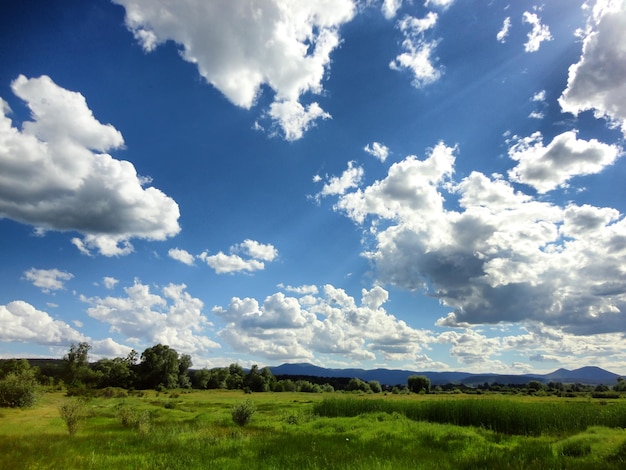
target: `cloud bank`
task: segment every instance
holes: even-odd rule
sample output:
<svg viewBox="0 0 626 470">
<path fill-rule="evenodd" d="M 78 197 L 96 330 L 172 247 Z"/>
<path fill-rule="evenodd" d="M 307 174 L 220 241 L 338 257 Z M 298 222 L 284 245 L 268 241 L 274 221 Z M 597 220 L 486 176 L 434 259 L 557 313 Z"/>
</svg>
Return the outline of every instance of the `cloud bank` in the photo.
<svg viewBox="0 0 626 470">
<path fill-rule="evenodd" d="M 126 9 L 126 24 L 145 51 L 149 52 L 170 39 L 180 45 L 182 59 L 197 65 L 200 75 L 227 97 L 233 104 L 248 109 L 255 105 L 264 85 L 274 92 L 273 102 L 266 114 L 281 130 L 286 140 L 296 140 L 319 119 L 330 118 L 317 102 L 301 103 L 305 95 L 322 93 L 325 74 L 329 66 L 331 53 L 340 44 L 339 27 L 352 19 L 356 12 L 356 3 L 350 0 L 320 0 L 301 2 L 289 2 L 274 0 L 253 3 L 242 0 L 219 0 L 213 1 L 191 0 L 113 0 Z"/>
<path fill-rule="evenodd" d="M 115 159 L 105 151 L 121 148 L 124 143 L 121 133 L 109 124 L 103 124 L 95 119 L 84 98 L 80 93 L 69 91 L 57 85 L 47 76 L 29 79 L 21 75 L 12 84 L 12 91 L 26 103 L 31 112 L 32 120 L 23 123 L 21 131 L 13 126 L 8 105 L 1 98 L 2 110 L 0 117 L 0 216 L 35 226 L 41 234 L 48 230 L 80 232 L 84 238 L 74 238 L 73 243 L 85 254 L 95 250 L 106 256 L 124 255 L 132 251 L 131 239 L 163 240 L 178 233 L 179 208 L 176 202 L 154 187 L 145 187 L 150 180 L 138 176 L 134 167 L 130 162 Z"/>
<path fill-rule="evenodd" d="M 334 208 L 362 226 L 372 236 L 371 245 L 363 254 L 375 264 L 379 281 L 411 290 L 421 291 L 437 298 L 453 310 L 439 325 L 448 326 L 533 321 L 559 326 L 572 333 L 584 334 L 624 332 L 626 305 L 626 276 L 626 220 L 616 209 L 572 204 L 559 206 L 516 191 L 510 183 L 497 175 L 490 177 L 475 171 L 457 183 L 452 179 L 457 150 L 440 142 L 423 160 L 410 156 L 391 166 L 385 178 L 338 196 Z M 558 136 L 546 149 L 533 137 L 534 146 L 512 147 L 511 157 L 521 162 L 511 175 L 546 191 L 575 175 L 597 170 L 614 156 L 615 149 L 595 142 L 577 141 L 575 133 Z M 446 198 L 457 201 L 456 207 L 448 205 Z"/>
</svg>

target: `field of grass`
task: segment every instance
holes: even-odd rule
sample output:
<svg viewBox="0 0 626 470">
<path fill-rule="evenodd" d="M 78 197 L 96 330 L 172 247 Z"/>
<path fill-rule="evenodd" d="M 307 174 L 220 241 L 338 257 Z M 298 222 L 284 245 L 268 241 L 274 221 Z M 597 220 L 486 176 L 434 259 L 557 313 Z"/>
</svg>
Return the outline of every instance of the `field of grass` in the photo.
<svg viewBox="0 0 626 470">
<path fill-rule="evenodd" d="M 622 399 L 604 402 L 586 399 L 553 399 L 486 396 L 378 396 L 342 394 L 264 393 L 245 395 L 239 391 L 194 391 L 189 393 L 171 394 L 147 392 L 142 396 L 119 398 L 94 398 L 82 403 L 59 392 L 44 394 L 32 409 L 0 409 L 0 467 L 10 469 L 289 469 L 394 469 L 398 468 L 449 469 L 626 469 L 626 401 Z M 86 416 L 75 434 L 70 435 L 58 409 L 76 405 Z M 257 408 L 250 423 L 245 426 L 234 424 L 231 414 L 232 408 L 248 399 Z"/>
</svg>

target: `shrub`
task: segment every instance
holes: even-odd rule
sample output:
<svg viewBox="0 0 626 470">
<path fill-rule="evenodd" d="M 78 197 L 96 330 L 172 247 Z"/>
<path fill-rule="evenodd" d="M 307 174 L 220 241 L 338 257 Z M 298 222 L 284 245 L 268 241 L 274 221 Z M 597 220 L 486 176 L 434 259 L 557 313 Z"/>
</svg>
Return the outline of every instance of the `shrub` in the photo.
<svg viewBox="0 0 626 470">
<path fill-rule="evenodd" d="M 0 382 L 0 407 L 27 407 L 31 406 L 35 403 L 37 396 L 37 382 L 32 373 L 27 371 L 18 373 L 10 372 Z"/>
<path fill-rule="evenodd" d="M 142 435 L 148 434 L 152 428 L 153 417 L 149 411 L 140 412 L 128 406 L 122 404 L 118 407 L 116 415 L 124 427 L 134 428 Z"/>
<path fill-rule="evenodd" d="M 233 406 L 231 411 L 231 415 L 234 422 L 240 426 L 244 426 L 250 422 L 255 411 L 255 406 L 250 400 L 246 400 L 242 402 Z"/>
<path fill-rule="evenodd" d="M 74 436 L 87 416 L 84 400 L 70 400 L 59 407 L 59 411 L 62 418 L 66 424 L 70 436 Z"/>
</svg>

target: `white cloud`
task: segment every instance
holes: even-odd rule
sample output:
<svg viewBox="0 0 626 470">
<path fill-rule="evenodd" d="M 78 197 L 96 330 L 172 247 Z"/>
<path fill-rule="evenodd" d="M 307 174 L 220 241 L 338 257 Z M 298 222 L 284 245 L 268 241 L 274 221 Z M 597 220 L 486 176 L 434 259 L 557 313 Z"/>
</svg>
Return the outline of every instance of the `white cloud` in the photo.
<svg viewBox="0 0 626 470">
<path fill-rule="evenodd" d="M 339 196 L 334 208 L 365 227 L 372 238 L 364 255 L 374 263 L 378 281 L 413 290 L 425 291 L 452 309 L 451 314 L 439 322 L 442 327 L 507 322 L 534 321 L 561 328 L 570 334 L 591 334 L 624 332 L 626 305 L 626 286 L 623 267 L 626 263 L 626 219 L 616 210 L 571 204 L 561 207 L 515 191 L 511 184 L 499 176 L 488 177 L 476 171 L 455 184 L 450 179 L 454 171 L 454 149 L 439 143 L 423 161 L 411 156 L 391 166 L 385 178 Z M 579 174 L 583 170 L 561 163 L 565 150 L 588 171 L 591 165 L 603 165 L 612 150 L 596 142 L 577 140 L 575 134 L 564 133 L 545 149 L 535 140 L 527 141 L 527 147 L 541 149 L 542 161 L 556 162 L 558 178 L 541 176 L 534 184 L 550 181 L 552 185 L 564 180 L 566 174 Z M 454 210 L 445 206 L 446 193 L 455 200 Z"/>
<path fill-rule="evenodd" d="M 626 16 L 626 2 L 619 0 L 615 1 L 599 2 L 590 19 L 585 32 L 581 59 L 570 67 L 567 87 L 559 100 L 562 110 L 576 115 L 587 110 L 593 110 L 597 118 L 604 117 L 620 128 L 625 136 L 626 134 L 626 67 Z"/>
<path fill-rule="evenodd" d="M 404 52 L 397 56 L 389 65 L 392 70 L 398 70 L 407 69 L 411 71 L 413 75 L 413 84 L 417 89 L 439 80 L 442 71 L 433 65 L 434 59 L 431 57 L 438 42 L 425 40 L 425 32 L 435 27 L 439 16 L 433 12 L 429 12 L 425 17 L 420 19 L 409 16 L 405 17 L 396 24 L 402 33 L 404 38 L 402 45 Z"/>
<path fill-rule="evenodd" d="M 455 0 L 425 0 L 424 6 L 427 7 L 432 6 L 441 8 L 445 10 L 453 4 Z"/>
<path fill-rule="evenodd" d="M 569 131 L 556 136 L 548 145 L 544 147 L 541 133 L 537 132 L 526 138 L 518 138 L 509 150 L 509 157 L 518 162 L 517 166 L 508 172 L 511 181 L 519 182 L 533 186 L 539 193 L 544 193 L 565 185 L 571 179 L 576 176 L 599 173 L 607 166 L 611 165 L 621 153 L 621 149 L 614 145 L 609 145 L 601 143 L 594 139 L 587 141 L 577 138 L 576 132 Z"/>
<path fill-rule="evenodd" d="M 309 360 L 318 354 L 357 359 L 410 360 L 425 346 L 434 340 L 427 332 L 410 328 L 407 324 L 385 311 L 382 306 L 388 299 L 388 292 L 380 287 L 375 287 L 370 290 L 363 289 L 360 307 L 345 291 L 326 284 L 322 296 L 308 289 L 311 294 L 299 299 L 279 293 L 268 296 L 261 306 L 255 299 L 234 297 L 227 308 L 216 306 L 212 311 L 228 324 L 218 334 L 240 352 L 263 356 L 272 360 Z"/>
<path fill-rule="evenodd" d="M 526 11 L 523 14 L 523 23 L 532 25 L 532 30 L 527 35 L 527 41 L 524 46 L 526 52 L 535 52 L 539 50 L 542 42 L 546 41 L 550 41 L 553 39 L 548 26 L 542 24 L 540 19 L 537 14 Z"/>
<path fill-rule="evenodd" d="M 531 101 L 536 102 L 545 102 L 546 98 L 546 91 L 544 90 L 542 90 L 536 93 L 531 97 Z"/>
<path fill-rule="evenodd" d="M 164 0 L 113 0 L 126 8 L 126 24 L 146 51 L 151 51 L 161 44 L 171 39 L 181 46 L 181 56 L 187 61 L 197 65 L 199 74 L 236 105 L 249 109 L 255 104 L 262 86 L 266 85 L 275 92 L 275 100 L 270 109 L 269 115 L 282 129 L 287 140 L 299 139 L 316 119 L 330 117 L 315 102 L 303 108 L 300 100 L 306 93 L 320 94 L 323 90 L 323 80 L 330 63 L 330 54 L 340 44 L 339 27 L 352 19 L 356 12 L 356 3 L 350 0 L 321 0 L 302 2 L 288 2 L 273 0 L 252 3 L 245 0 L 228 0 L 214 1 L 182 0 L 175 2 Z"/>
<path fill-rule="evenodd" d="M 124 288 L 125 297 L 80 297 L 83 301 L 91 305 L 86 309 L 89 316 L 104 323 L 110 324 L 110 332 L 125 336 L 130 341 L 151 345 L 160 343 L 169 345 L 181 352 L 190 353 L 202 353 L 221 346 L 203 334 L 210 323 L 201 311 L 204 307 L 203 302 L 187 293 L 185 285 L 169 284 L 161 289 L 161 294 L 152 293 L 149 287 L 136 280 L 133 286 Z"/>
<path fill-rule="evenodd" d="M 268 115 L 279 124 L 287 141 L 294 141 L 300 139 L 306 131 L 315 125 L 315 121 L 319 119 L 330 119 L 331 115 L 323 110 L 316 102 L 310 104 L 305 107 L 297 101 L 293 100 L 284 100 L 282 101 L 276 101 L 270 105 L 270 109 Z"/>
<path fill-rule="evenodd" d="M 226 254 L 221 251 L 214 255 L 209 255 L 207 251 L 202 253 L 197 257 L 205 262 L 219 274 L 226 273 L 242 272 L 243 271 L 252 272 L 265 269 L 265 261 L 270 262 L 275 260 L 278 256 L 278 251 L 272 244 L 263 244 L 253 240 L 247 239 L 240 244 L 237 244 L 230 247 L 230 254 Z M 236 253 L 241 253 L 245 258 Z"/>
<path fill-rule="evenodd" d="M 84 238 L 72 240 L 78 248 L 87 253 L 94 249 L 107 256 L 122 255 L 132 251 L 131 238 L 162 240 L 179 232 L 179 209 L 176 203 L 156 188 L 143 186 L 147 180 L 138 176 L 131 162 L 118 160 L 103 152 L 124 146 L 121 134 L 109 124 L 105 125 L 96 120 L 81 94 L 63 89 L 46 76 L 32 79 L 20 76 L 12 84 L 12 91 L 30 107 L 33 121 L 24 122 L 21 130 L 17 130 L 4 112 L 0 117 L 0 216 L 35 226 L 40 234 L 50 230 L 81 232 Z"/>
<path fill-rule="evenodd" d="M 537 119 L 542 119 L 544 118 L 544 114 L 540 111 L 532 111 L 529 115 L 528 117 L 530 118 Z"/>
<path fill-rule="evenodd" d="M 168 256 L 173 259 L 183 263 L 190 266 L 194 264 L 195 257 L 184 249 L 174 248 L 168 250 Z"/>
<path fill-rule="evenodd" d="M 384 17 L 389 20 L 395 18 L 397 11 L 401 8 L 402 4 L 402 0 L 384 0 L 381 9 Z"/>
<path fill-rule="evenodd" d="M 70 280 L 75 276 L 73 274 L 55 269 L 49 269 L 51 270 L 31 268 L 24 273 L 25 279 L 31 281 L 34 286 L 41 288 L 44 293 L 49 293 L 52 291 L 64 289 L 64 282 Z"/>
<path fill-rule="evenodd" d="M 285 285 L 281 283 L 276 286 L 286 291 L 291 292 L 302 295 L 314 295 L 318 293 L 318 287 L 315 285 L 309 285 L 295 286 Z"/>
<path fill-rule="evenodd" d="M 235 249 L 250 257 L 261 260 L 270 262 L 275 260 L 278 255 L 278 251 L 272 244 L 263 244 L 253 240 L 245 239 L 241 244 L 237 245 Z"/>
<path fill-rule="evenodd" d="M 355 161 L 348 161 L 348 168 L 344 171 L 340 177 L 333 176 L 328 178 L 321 191 L 316 196 L 317 201 L 323 197 L 333 195 L 340 195 L 345 194 L 346 191 L 359 185 L 364 175 L 364 171 L 362 167 L 355 166 Z"/>
<path fill-rule="evenodd" d="M 511 25 L 511 19 L 510 17 L 506 17 L 503 22 L 503 24 L 501 30 L 497 33 L 496 37 L 498 41 L 502 43 L 506 42 L 506 38 L 508 37 Z"/>
<path fill-rule="evenodd" d="M 372 145 L 368 144 L 364 147 L 364 151 L 373 156 L 382 162 L 385 161 L 389 154 L 389 150 L 387 146 L 378 142 L 373 142 Z"/>
<path fill-rule="evenodd" d="M 114 288 L 119 282 L 120 281 L 112 277 L 105 276 L 103 279 L 103 281 L 105 288 L 109 289 L 109 290 Z"/>
<path fill-rule="evenodd" d="M 38 310 L 30 304 L 21 300 L 17 300 L 4 305 L 0 305 L 0 342 L 15 342 L 32 343 L 44 345 L 62 345 L 86 340 L 86 337 L 62 321 L 55 320 L 45 312 Z"/>
</svg>

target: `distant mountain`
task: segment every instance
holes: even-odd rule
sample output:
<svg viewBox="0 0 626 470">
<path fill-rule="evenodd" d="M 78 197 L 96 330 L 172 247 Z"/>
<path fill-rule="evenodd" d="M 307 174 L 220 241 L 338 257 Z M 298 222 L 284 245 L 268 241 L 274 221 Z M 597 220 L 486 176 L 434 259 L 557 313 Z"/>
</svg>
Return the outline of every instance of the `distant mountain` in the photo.
<svg viewBox="0 0 626 470">
<path fill-rule="evenodd" d="M 504 374 L 478 374 L 463 372 L 437 372 L 429 371 L 423 372 L 383 368 L 368 370 L 355 368 L 341 369 L 325 368 L 306 363 L 293 363 L 269 368 L 274 375 L 284 375 L 338 378 L 358 378 L 365 381 L 375 380 L 384 385 L 406 384 L 409 375 L 422 375 L 428 377 L 432 385 L 440 385 L 455 383 L 471 386 L 480 385 L 485 383 L 518 384 L 525 384 L 534 380 L 544 383 L 552 382 L 571 383 L 578 383 L 588 385 L 614 385 L 620 375 L 592 366 L 584 367 L 574 370 L 560 369 L 548 374 L 522 374 L 518 375 Z"/>
</svg>

